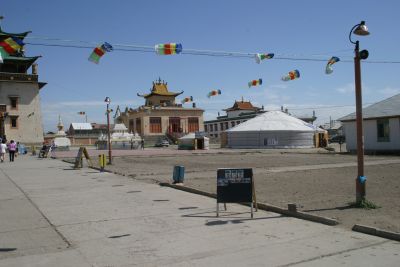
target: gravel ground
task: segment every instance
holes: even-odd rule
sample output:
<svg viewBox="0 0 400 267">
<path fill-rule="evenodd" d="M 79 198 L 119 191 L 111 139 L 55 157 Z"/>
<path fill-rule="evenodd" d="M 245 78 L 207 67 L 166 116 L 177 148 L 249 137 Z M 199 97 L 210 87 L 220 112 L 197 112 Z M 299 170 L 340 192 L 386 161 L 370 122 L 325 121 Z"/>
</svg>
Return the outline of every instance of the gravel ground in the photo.
<svg viewBox="0 0 400 267">
<path fill-rule="evenodd" d="M 337 219 L 340 223 L 339 227 L 351 228 L 355 224 L 361 224 L 392 231 L 400 232 L 400 156 L 365 156 L 365 174 L 367 178 L 367 199 L 381 208 L 371 210 L 354 208 L 349 205 L 355 201 L 355 180 L 357 173 L 357 159 L 355 155 L 329 153 L 320 150 L 239 150 L 216 153 L 202 153 L 182 154 L 178 151 L 161 155 L 126 156 L 114 158 L 113 165 L 106 166 L 109 170 L 127 175 L 135 179 L 150 182 L 172 182 L 173 165 L 185 165 L 185 185 L 209 192 L 216 193 L 216 172 L 218 168 L 240 168 L 248 167 L 253 168 L 256 188 L 257 201 L 283 207 L 290 203 L 296 203 L 300 210 L 323 216 Z"/>
</svg>

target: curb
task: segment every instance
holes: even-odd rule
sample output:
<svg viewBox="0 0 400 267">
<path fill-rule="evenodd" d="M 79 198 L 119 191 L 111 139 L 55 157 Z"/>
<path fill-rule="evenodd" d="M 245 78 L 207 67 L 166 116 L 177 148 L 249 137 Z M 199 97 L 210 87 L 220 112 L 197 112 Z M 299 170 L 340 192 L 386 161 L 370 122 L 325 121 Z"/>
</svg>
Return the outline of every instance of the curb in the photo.
<svg viewBox="0 0 400 267">
<path fill-rule="evenodd" d="M 376 236 L 392 240 L 399 241 L 400 241 L 400 233 L 393 232 L 379 229 L 380 228 L 376 228 L 357 224 L 352 227 L 352 230 L 358 232 L 362 233 Z"/>
<path fill-rule="evenodd" d="M 340 224 L 337 220 L 325 217 L 310 214 L 302 212 L 296 211 L 290 211 L 286 209 L 272 205 L 263 203 L 257 203 L 257 207 L 262 210 L 269 211 L 277 213 L 288 216 L 320 223 L 331 226 Z M 159 183 L 159 185 L 176 189 L 212 198 L 216 198 L 216 193 L 210 193 L 196 189 L 184 186 L 167 183 Z"/>
</svg>

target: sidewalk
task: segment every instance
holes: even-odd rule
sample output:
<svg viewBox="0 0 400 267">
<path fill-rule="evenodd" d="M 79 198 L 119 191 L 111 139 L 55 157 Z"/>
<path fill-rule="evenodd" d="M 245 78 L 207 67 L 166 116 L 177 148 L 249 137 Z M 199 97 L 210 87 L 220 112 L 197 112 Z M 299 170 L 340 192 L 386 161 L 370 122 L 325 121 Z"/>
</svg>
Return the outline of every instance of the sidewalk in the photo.
<svg viewBox="0 0 400 267">
<path fill-rule="evenodd" d="M 135 181 L 130 178 L 88 169 L 73 170 L 71 165 L 57 160 L 20 156 L 14 163 L 4 162 L 0 166 L 0 266 L 293 266 L 398 266 L 400 261 L 400 243 L 324 225 L 282 216 L 270 212 L 258 211 L 251 220 L 249 208 L 238 205 L 228 204 L 228 210 L 219 218 L 215 217 L 216 200 L 156 185 Z"/>
</svg>

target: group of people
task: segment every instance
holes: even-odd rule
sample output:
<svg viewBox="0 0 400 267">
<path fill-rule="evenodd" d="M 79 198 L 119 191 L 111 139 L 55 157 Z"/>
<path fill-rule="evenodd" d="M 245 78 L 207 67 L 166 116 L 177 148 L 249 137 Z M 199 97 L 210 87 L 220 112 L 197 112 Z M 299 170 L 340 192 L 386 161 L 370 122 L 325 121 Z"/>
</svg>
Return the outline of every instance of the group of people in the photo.
<svg viewBox="0 0 400 267">
<path fill-rule="evenodd" d="M 5 155 L 8 149 L 10 163 L 14 161 L 14 159 L 18 153 L 18 143 L 17 143 L 13 140 L 11 140 L 8 144 L 5 139 L 2 139 L 0 145 L 0 162 L 4 162 L 5 158 Z"/>
</svg>

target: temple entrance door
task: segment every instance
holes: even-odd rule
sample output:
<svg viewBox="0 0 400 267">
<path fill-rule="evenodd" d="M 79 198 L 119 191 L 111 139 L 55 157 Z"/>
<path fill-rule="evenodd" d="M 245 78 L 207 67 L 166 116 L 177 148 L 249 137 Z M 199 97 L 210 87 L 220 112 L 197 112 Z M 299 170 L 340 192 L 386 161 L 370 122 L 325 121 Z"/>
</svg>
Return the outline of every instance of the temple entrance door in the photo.
<svg viewBox="0 0 400 267">
<path fill-rule="evenodd" d="M 171 133 L 178 133 L 182 131 L 180 124 L 180 117 L 170 117 L 169 120 L 169 126 L 168 131 Z"/>
</svg>

